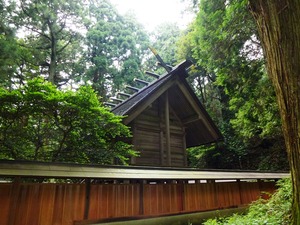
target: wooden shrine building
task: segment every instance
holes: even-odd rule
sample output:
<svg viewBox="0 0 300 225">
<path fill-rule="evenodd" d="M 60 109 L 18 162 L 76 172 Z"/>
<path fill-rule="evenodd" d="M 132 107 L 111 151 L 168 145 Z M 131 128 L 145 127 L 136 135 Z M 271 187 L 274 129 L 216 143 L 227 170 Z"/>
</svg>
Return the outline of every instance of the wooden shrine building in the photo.
<svg viewBox="0 0 300 225">
<path fill-rule="evenodd" d="M 118 115 L 126 116 L 123 123 L 131 127 L 133 136 L 132 143 L 135 149 L 140 152 L 140 157 L 132 158 L 130 164 L 135 165 L 160 166 L 183 167 L 187 166 L 186 148 L 216 142 L 222 139 L 222 135 L 214 123 L 185 79 L 188 75 L 186 69 L 191 66 L 191 61 L 185 61 L 172 68 L 165 75 L 159 76 L 156 80 L 139 90 L 128 98 L 114 107 L 111 111 Z"/>
<path fill-rule="evenodd" d="M 0 160 L 0 196 L 1 202 L 0 223 L 7 225 L 75 225 L 102 224 L 108 222 L 119 221 L 125 224 L 141 224 L 148 219 L 156 217 L 156 224 L 172 224 L 180 222 L 184 224 L 199 222 L 196 213 L 205 211 L 242 208 L 260 197 L 267 198 L 266 192 L 273 193 L 276 189 L 275 180 L 289 176 L 287 172 L 201 170 L 189 168 L 164 168 L 160 166 L 177 167 L 187 166 L 186 153 L 186 148 L 194 146 L 216 142 L 222 139 L 222 135 L 213 122 L 186 81 L 187 74 L 186 70 L 192 63 L 185 61 L 172 69 L 132 95 L 121 93 L 129 97 L 115 106 L 111 111 L 118 115 L 124 115 L 124 123 L 132 128 L 133 136 L 131 142 L 140 153 L 140 157 L 133 158 L 130 166 L 85 165 L 70 163 L 38 162 L 29 162 L 9 160 Z M 174 222 L 166 223 L 166 216 Z"/>
</svg>

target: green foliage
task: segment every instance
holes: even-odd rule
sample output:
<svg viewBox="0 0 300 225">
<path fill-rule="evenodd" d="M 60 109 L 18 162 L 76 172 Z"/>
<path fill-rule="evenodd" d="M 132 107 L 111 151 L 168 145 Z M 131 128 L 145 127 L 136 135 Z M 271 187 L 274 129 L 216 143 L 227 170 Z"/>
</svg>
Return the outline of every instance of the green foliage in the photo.
<svg viewBox="0 0 300 225">
<path fill-rule="evenodd" d="M 219 0 L 215 1 L 201 0 L 199 6 L 199 11 L 196 19 L 189 28 L 187 34 L 179 41 L 178 57 L 192 59 L 197 65 L 191 70 L 189 79 L 199 97 L 225 137 L 225 145 L 219 148 L 222 160 L 229 160 L 227 164 L 222 164 L 228 168 L 237 166 L 242 169 L 284 169 L 288 168 L 282 134 L 278 107 L 276 102 L 273 88 L 266 74 L 260 43 L 257 39 L 257 30 L 253 19 L 247 8 L 247 1 L 234 0 L 230 1 Z M 205 151 L 205 155 L 201 154 L 203 158 L 214 161 L 214 157 L 210 157 L 211 151 Z M 272 164 L 265 162 L 272 159 Z M 232 160 L 238 162 L 232 164 Z M 279 164 L 283 168 L 278 168 Z"/>
<path fill-rule="evenodd" d="M 82 12 L 83 8 L 80 1 L 35 0 L 29 1 L 21 1 L 15 11 L 14 23 L 21 28 L 24 34 L 25 31 L 24 44 L 30 51 L 34 57 L 33 65 L 38 66 L 39 74 L 43 73 L 46 78 L 51 82 L 57 85 L 65 84 L 70 79 L 77 73 L 76 69 L 76 65 L 78 62 L 78 56 L 80 44 L 80 40 L 79 29 L 83 30 L 82 21 Z M 24 59 L 27 61 L 26 66 L 30 65 L 31 62 Z"/>
<path fill-rule="evenodd" d="M 155 29 L 155 30 L 152 35 L 152 39 L 154 40 L 153 46 L 159 53 L 159 54 L 164 61 L 166 63 L 170 65 L 175 66 L 177 62 L 176 55 L 176 51 L 177 47 L 176 45 L 181 35 L 181 31 L 176 23 L 165 23 L 160 25 Z"/>
<path fill-rule="evenodd" d="M 127 157 L 134 155 L 131 146 L 121 141 L 121 138 L 125 138 L 130 136 L 130 132 L 128 128 L 121 123 L 122 118 L 111 113 L 99 103 L 98 98 L 90 86 L 82 86 L 76 92 L 72 91 L 59 91 L 51 84 L 40 79 L 34 79 L 29 81 L 23 86 L 17 89 L 10 91 L 3 88 L 0 89 L 0 140 L 1 158 L 12 159 L 47 161 L 57 161 L 87 163 L 103 163 L 107 164 L 112 163 L 114 158 L 119 159 L 122 163 L 126 162 Z"/>
<path fill-rule="evenodd" d="M 240 225 L 244 224 L 271 225 L 286 225 L 291 224 L 291 217 L 292 195 L 292 190 L 291 179 L 285 179 L 278 181 L 279 190 L 268 200 L 259 199 L 259 200 L 251 204 L 248 211 L 246 215 L 240 215 L 236 214 L 230 217 L 226 218 L 211 219 L 205 222 L 204 225 Z"/>
<path fill-rule="evenodd" d="M 111 95 L 118 91 L 122 90 L 126 84 L 132 84 L 134 77 L 142 77 L 142 60 L 148 45 L 148 37 L 140 24 L 138 23 L 133 15 L 129 14 L 122 17 L 110 3 L 111 2 L 104 0 L 106 1 L 95 1 L 89 5 L 89 14 L 91 22 L 88 29 L 86 40 L 86 44 L 88 49 L 86 59 L 90 64 L 83 80 L 92 82 L 93 87 L 104 100 Z"/>
</svg>

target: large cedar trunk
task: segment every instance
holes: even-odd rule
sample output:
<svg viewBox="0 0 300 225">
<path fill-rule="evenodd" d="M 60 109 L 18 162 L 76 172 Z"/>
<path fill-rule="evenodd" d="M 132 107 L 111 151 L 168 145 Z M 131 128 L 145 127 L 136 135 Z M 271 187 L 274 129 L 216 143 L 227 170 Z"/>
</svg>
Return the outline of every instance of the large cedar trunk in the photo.
<svg viewBox="0 0 300 225">
<path fill-rule="evenodd" d="M 293 225 L 300 225 L 300 214 L 299 210 L 300 204 L 300 25 L 299 21 L 300 15 L 300 0 L 249 0 L 251 10 L 257 23 L 259 33 L 267 63 L 268 73 L 274 85 L 281 114 L 283 130 L 290 166 L 293 185 Z"/>
</svg>

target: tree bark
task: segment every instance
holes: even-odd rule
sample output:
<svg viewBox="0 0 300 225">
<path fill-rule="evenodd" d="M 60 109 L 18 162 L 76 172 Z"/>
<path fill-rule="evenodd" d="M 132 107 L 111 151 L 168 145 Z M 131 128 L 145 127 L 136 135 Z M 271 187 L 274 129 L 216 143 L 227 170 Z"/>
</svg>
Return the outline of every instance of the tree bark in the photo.
<svg viewBox="0 0 300 225">
<path fill-rule="evenodd" d="M 51 51 L 50 55 L 49 72 L 49 76 L 48 81 L 55 85 L 56 85 L 56 81 L 55 76 L 56 72 L 57 58 L 57 41 L 53 25 L 52 24 L 49 20 L 48 22 L 48 26 L 50 31 Z"/>
<path fill-rule="evenodd" d="M 292 224 L 296 225 L 300 225 L 300 25 L 299 21 L 300 15 L 300 0 L 249 0 L 251 11 L 257 23 L 258 30 L 262 44 L 267 63 L 267 69 L 276 91 L 277 100 L 279 104 L 283 130 L 290 167 L 293 186 L 293 193 Z"/>
</svg>

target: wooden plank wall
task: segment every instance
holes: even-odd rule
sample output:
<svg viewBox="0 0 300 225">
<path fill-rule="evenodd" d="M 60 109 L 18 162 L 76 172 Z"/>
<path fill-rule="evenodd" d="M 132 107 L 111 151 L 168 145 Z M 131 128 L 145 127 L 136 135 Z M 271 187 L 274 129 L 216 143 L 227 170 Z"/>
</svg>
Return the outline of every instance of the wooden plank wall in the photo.
<svg viewBox="0 0 300 225">
<path fill-rule="evenodd" d="M 163 100 L 158 100 L 153 102 L 151 106 L 145 110 L 129 125 L 133 130 L 133 143 L 136 150 L 140 152 L 140 156 L 135 159 L 134 165 L 167 166 L 167 159 L 165 131 L 165 118 L 159 114 L 164 114 L 164 109 L 161 107 L 159 107 L 159 101 Z M 171 155 L 171 166 L 176 167 L 182 167 L 186 166 L 186 161 L 184 132 L 184 128 L 172 110 L 170 113 L 170 133 Z M 161 157 L 161 152 L 164 154 Z"/>
<path fill-rule="evenodd" d="M 8 183 L 0 184 L 0 197 L 1 201 L 0 220 L 1 225 L 68 225 L 72 225 L 76 221 L 98 220 L 102 219 L 123 217 L 152 216 L 219 209 L 233 207 L 248 204 L 262 196 L 261 191 L 267 191 L 273 193 L 275 190 L 275 182 L 232 182 L 210 183 L 197 183 L 191 184 L 179 182 L 177 183 L 162 183 L 152 184 L 146 183 L 124 184 L 55 184 L 45 183 L 41 184 L 33 183 Z"/>
<path fill-rule="evenodd" d="M 1 209 L 0 212 L 0 224 L 6 225 L 35 225 L 44 224 L 42 225 L 64 224 L 68 225 L 73 223 L 74 220 L 81 220 L 83 219 L 85 195 L 85 186 L 78 184 L 30 184 L 24 183 L 20 184 L 16 183 L 17 184 L 0 184 Z"/>
<path fill-rule="evenodd" d="M 137 184 L 126 184 L 118 185 L 114 184 L 100 185 L 91 185 L 89 210 L 88 219 L 111 218 L 121 217 L 136 216 L 140 215 L 140 186 Z"/>
</svg>

